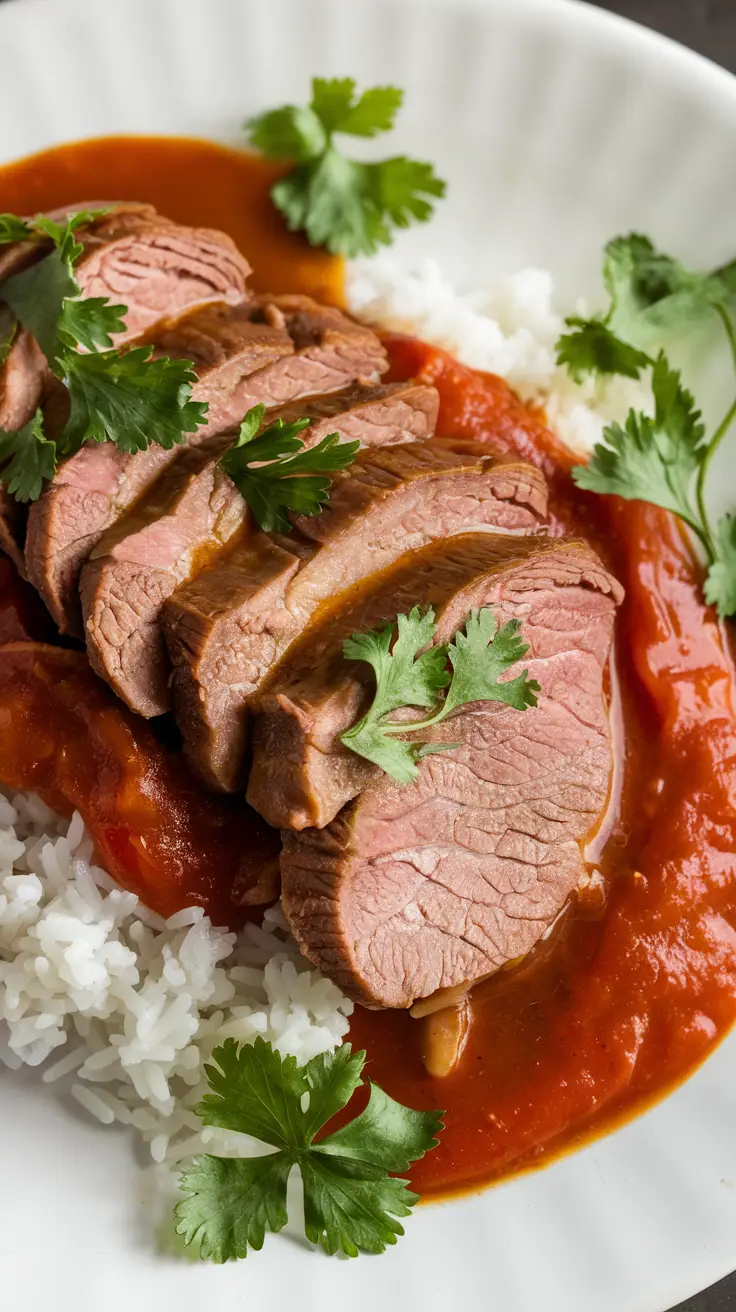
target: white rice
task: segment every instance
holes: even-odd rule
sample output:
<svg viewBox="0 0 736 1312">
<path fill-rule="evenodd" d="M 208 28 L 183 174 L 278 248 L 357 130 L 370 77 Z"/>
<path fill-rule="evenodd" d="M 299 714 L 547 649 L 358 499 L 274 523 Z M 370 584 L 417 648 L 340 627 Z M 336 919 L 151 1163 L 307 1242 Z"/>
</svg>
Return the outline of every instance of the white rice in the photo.
<svg viewBox="0 0 736 1312">
<path fill-rule="evenodd" d="M 108 874 L 92 862 L 92 842 L 78 813 L 70 823 L 56 815 L 33 794 L 0 795 L 0 1062 L 11 1069 L 41 1067 L 43 1081 L 73 1080 L 70 1091 L 83 1110 L 103 1123 L 132 1125 L 148 1143 L 154 1160 L 173 1162 L 213 1142 L 213 1132 L 203 1130 L 192 1108 L 205 1090 L 203 1067 L 215 1046 L 229 1036 L 247 1042 L 259 1034 L 302 1062 L 339 1044 L 347 1032 L 353 1004 L 301 957 L 278 908 L 266 912 L 262 926 L 248 925 L 239 936 L 214 927 L 199 907 L 181 911 L 166 921 L 147 910 L 134 895 L 118 889 Z M 228 1151 L 224 1138 L 216 1150 Z"/>
<path fill-rule="evenodd" d="M 556 361 L 556 341 L 567 329 L 554 300 L 554 282 L 549 271 L 531 268 L 497 280 L 491 287 L 462 295 L 443 275 L 435 260 L 426 260 L 412 270 L 401 266 L 389 255 L 353 262 L 349 270 L 348 301 L 351 311 L 367 323 L 412 334 L 445 349 L 465 365 L 502 375 L 524 400 L 544 408 L 548 423 L 573 450 L 587 453 L 601 437 L 604 424 L 624 418 L 629 408 L 648 409 L 651 403 L 650 389 L 645 383 L 617 377 L 604 380 L 591 378 L 578 385 Z M 582 300 L 574 309 L 583 316 L 590 314 L 590 307 Z"/>
<path fill-rule="evenodd" d="M 153 1160 L 171 1164 L 215 1142 L 217 1151 L 244 1151 L 216 1131 L 203 1130 L 192 1109 L 204 1091 L 203 1066 L 214 1047 L 228 1036 L 247 1042 L 259 1034 L 302 1062 L 339 1044 L 348 1030 L 352 1004 L 300 956 L 278 909 L 266 912 L 261 927 L 249 926 L 238 936 L 213 926 L 200 909 L 187 909 L 163 922 L 92 862 L 93 845 L 79 814 L 70 823 L 55 815 L 33 794 L 8 795 L 0 790 L 0 1062 L 11 1069 L 40 1066 L 44 1082 L 64 1081 L 82 1110 L 101 1123 L 132 1125 L 148 1143 Z M 555 363 L 555 344 L 564 327 L 549 273 L 531 268 L 470 295 L 460 295 L 431 260 L 408 272 L 387 256 L 353 264 L 349 279 L 349 308 L 367 322 L 414 334 L 449 351 L 465 364 L 503 375 L 522 397 L 544 407 L 549 424 L 574 448 L 586 452 L 600 437 L 603 424 L 651 401 L 647 387 L 627 380 L 573 382 Z"/>
</svg>

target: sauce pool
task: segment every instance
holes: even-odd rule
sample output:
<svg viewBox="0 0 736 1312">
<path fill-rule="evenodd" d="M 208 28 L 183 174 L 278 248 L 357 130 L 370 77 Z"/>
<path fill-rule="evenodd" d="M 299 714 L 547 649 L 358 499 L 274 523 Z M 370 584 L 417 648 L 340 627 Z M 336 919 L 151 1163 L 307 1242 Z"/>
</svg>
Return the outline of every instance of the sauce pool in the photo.
<svg viewBox="0 0 736 1312">
<path fill-rule="evenodd" d="M 540 465 L 551 484 L 552 532 L 583 532 L 628 589 L 618 626 L 614 668 L 623 746 L 620 797 L 607 840 L 596 859 L 608 892 L 607 906 L 580 903 L 522 967 L 500 974 L 474 990 L 469 1038 L 459 1069 L 441 1081 L 427 1076 L 421 1057 L 423 1026 L 404 1013 L 372 1013 L 357 1008 L 351 1027 L 351 1042 L 368 1049 L 371 1075 L 399 1100 L 418 1107 L 448 1109 L 441 1146 L 413 1168 L 412 1181 L 425 1197 L 470 1188 L 539 1163 L 632 1115 L 685 1077 L 703 1060 L 736 1020 L 736 687 L 726 635 L 702 600 L 700 571 L 676 523 L 662 511 L 578 492 L 569 480 L 571 457 L 498 379 L 463 368 L 443 353 L 407 338 L 387 338 L 394 379 L 419 376 L 437 386 L 441 395 L 440 432 L 483 440 Z M 175 220 L 228 230 L 254 265 L 253 285 L 259 289 L 301 291 L 340 303 L 343 296 L 343 265 L 288 232 L 267 197 L 277 171 L 253 156 L 197 141 L 156 138 L 114 138 L 62 147 L 0 170 L 0 210 L 27 212 L 96 198 L 148 199 Z M 21 637 L 29 598 L 13 591 L 0 566 L 0 642 Z M 32 683 L 28 662 L 7 648 L 4 662 L 21 670 L 5 691 Z M 12 753 L 0 754 L 0 777 L 12 783 Z M 57 721 L 61 739 L 70 719 Z"/>
</svg>

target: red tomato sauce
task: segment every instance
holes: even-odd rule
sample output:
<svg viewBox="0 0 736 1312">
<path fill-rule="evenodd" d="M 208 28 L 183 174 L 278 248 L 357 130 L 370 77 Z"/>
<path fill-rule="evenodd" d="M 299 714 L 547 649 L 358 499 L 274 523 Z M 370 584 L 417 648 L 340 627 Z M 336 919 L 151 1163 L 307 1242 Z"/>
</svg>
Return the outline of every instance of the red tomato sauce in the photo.
<svg viewBox="0 0 736 1312">
<path fill-rule="evenodd" d="M 474 989 L 470 1035 L 460 1067 L 442 1081 L 427 1076 L 422 1060 L 422 1025 L 405 1013 L 354 1013 L 352 1043 L 368 1048 L 371 1075 L 408 1105 L 448 1109 L 441 1146 L 414 1167 L 413 1182 L 425 1196 L 473 1187 L 543 1162 L 630 1116 L 687 1076 L 730 1028 L 736 1016 L 736 692 L 727 635 L 702 600 L 700 571 L 674 519 L 654 508 L 580 493 L 568 477 L 573 458 L 499 379 L 464 368 L 444 354 L 410 338 L 388 337 L 394 379 L 418 375 L 440 389 L 440 432 L 478 439 L 540 465 L 550 484 L 553 533 L 584 533 L 628 589 L 618 622 L 612 681 L 620 780 L 602 841 L 588 855 L 606 877 L 607 906 L 573 906 L 552 937 L 522 965 Z M 0 779 L 15 787 L 35 787 L 63 807 L 79 806 L 94 830 L 102 858 L 117 878 L 161 910 L 196 901 L 232 923 L 231 883 L 244 862 L 248 880 L 267 867 L 276 839 L 236 802 L 208 799 L 143 722 L 125 712 L 75 653 L 12 644 L 0 648 Z M 111 196 L 149 200 L 180 221 L 229 230 L 254 264 L 255 287 L 303 291 L 340 301 L 343 266 L 287 232 L 267 199 L 274 170 L 248 154 L 183 140 L 118 138 L 63 147 L 0 171 L 0 210 L 28 212 L 68 202 Z M 0 569 L 0 643 L 41 636 L 28 597 L 4 562 Z"/>
<path fill-rule="evenodd" d="M 580 493 L 568 479 L 570 458 L 538 420 L 519 425 L 507 400 L 501 406 L 500 445 L 542 466 L 551 483 L 553 528 L 586 532 L 628 591 L 617 628 L 615 662 L 623 732 L 623 774 L 620 798 L 610 834 L 597 861 L 610 889 L 604 914 L 571 911 L 556 934 L 522 966 L 474 989 L 469 1040 L 457 1071 L 440 1081 L 428 1077 L 421 1063 L 422 1026 L 403 1013 L 380 1014 L 357 1009 L 350 1038 L 370 1052 L 372 1076 L 408 1105 L 448 1110 L 441 1146 L 413 1168 L 412 1181 L 423 1196 L 475 1186 L 544 1161 L 630 1116 L 692 1072 L 736 1019 L 736 684 L 726 633 L 702 599 L 700 570 L 674 518 L 652 507 Z M 464 369 L 442 353 L 410 339 L 389 339 L 395 377 L 418 374 L 441 389 L 441 431 L 499 444 L 499 380 Z"/>
<path fill-rule="evenodd" d="M 12 788 L 35 790 L 63 814 L 77 807 L 92 830 L 99 859 L 120 884 L 141 896 L 152 909 L 167 917 L 189 904 L 202 905 L 217 924 L 235 926 L 245 915 L 230 897 L 235 884 L 248 888 L 267 878 L 279 851 L 278 837 L 240 800 L 206 796 L 177 755 L 161 746 L 146 723 L 127 711 L 91 671 L 85 654 L 33 642 L 11 642 L 0 646 L 0 780 Z"/>
</svg>

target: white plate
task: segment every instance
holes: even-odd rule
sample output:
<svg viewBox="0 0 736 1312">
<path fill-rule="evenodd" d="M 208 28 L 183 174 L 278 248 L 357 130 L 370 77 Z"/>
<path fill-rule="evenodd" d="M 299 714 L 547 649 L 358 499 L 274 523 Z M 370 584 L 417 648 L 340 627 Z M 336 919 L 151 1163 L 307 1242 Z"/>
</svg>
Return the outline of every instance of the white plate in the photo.
<svg viewBox="0 0 736 1312">
<path fill-rule="evenodd" d="M 736 81 L 706 62 L 626 22 L 564 0 L 115 0 L 28 0 L 0 7 L 0 159 L 9 159 L 58 141 L 110 132 L 178 132 L 235 140 L 245 115 L 304 95 L 311 74 L 353 74 L 362 82 L 392 81 L 407 89 L 407 106 L 394 145 L 434 159 L 451 186 L 435 223 L 401 239 L 401 253 L 434 252 L 465 283 L 531 262 L 552 267 L 566 296 L 597 292 L 600 246 L 612 234 L 636 227 L 695 264 L 711 264 L 736 254 Z M 736 1041 L 729 1040 L 694 1078 L 658 1107 L 622 1130 L 545 1170 L 460 1202 L 420 1210 L 398 1247 L 381 1258 L 348 1263 L 329 1259 L 281 1237 L 242 1264 L 219 1268 L 158 1258 L 153 1249 L 148 1215 L 127 1138 L 83 1123 L 32 1080 L 0 1075 L 0 1302 L 27 1312 L 129 1312 L 201 1312 L 203 1308 L 334 1309 L 439 1312 L 472 1307 L 529 1312 L 658 1312 L 736 1267 Z"/>
</svg>

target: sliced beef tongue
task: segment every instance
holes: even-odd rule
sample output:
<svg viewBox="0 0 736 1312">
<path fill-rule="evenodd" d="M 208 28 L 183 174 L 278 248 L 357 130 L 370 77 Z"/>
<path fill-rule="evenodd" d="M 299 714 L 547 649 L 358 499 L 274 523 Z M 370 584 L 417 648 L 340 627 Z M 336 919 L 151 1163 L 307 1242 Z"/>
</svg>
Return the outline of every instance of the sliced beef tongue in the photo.
<svg viewBox="0 0 736 1312">
<path fill-rule="evenodd" d="M 498 703 L 480 702 L 459 710 L 431 734 L 435 741 L 459 745 L 421 761 L 418 781 L 402 786 L 371 765 L 363 775 L 360 794 L 324 828 L 285 833 L 282 857 L 283 907 L 303 953 L 352 997 L 370 1007 L 404 1008 L 438 990 L 474 981 L 527 953 L 554 920 L 586 872 L 580 845 L 601 819 L 609 793 L 612 759 L 603 677 L 620 590 L 589 549 L 580 543 L 518 543 L 518 559 L 493 559 L 493 542 L 471 538 L 453 544 L 453 555 L 432 568 L 425 561 L 413 583 L 410 565 L 402 580 L 392 576 L 362 609 L 360 626 L 386 617 L 422 596 L 438 599 L 438 641 L 448 640 L 474 606 L 492 605 L 500 621 L 516 616 L 532 649 L 523 662 L 542 687 L 538 706 L 523 713 Z M 326 693 L 323 747 L 343 725 L 350 700 L 344 689 L 342 708 Z M 328 659 L 322 672 L 332 678 L 335 667 Z M 315 749 L 322 725 L 313 725 Z"/>
<path fill-rule="evenodd" d="M 292 307 L 293 298 L 262 298 L 256 303 L 231 309 L 209 306 L 164 329 L 157 338 L 161 352 L 193 360 L 199 376 L 193 398 L 212 405 L 207 424 L 188 439 L 191 447 L 235 425 L 249 407 L 260 402 L 271 408 L 329 386 L 343 386 L 363 375 L 371 377 L 387 366 L 384 352 L 375 334 L 356 325 L 338 310 L 298 297 L 298 310 Z M 153 444 L 146 452 L 128 456 L 109 443 L 83 449 L 63 465 L 30 512 L 26 548 L 27 574 L 42 596 L 61 631 L 81 638 L 84 634 L 77 587 L 83 564 L 102 536 L 181 454 L 181 448 L 166 450 Z M 340 369 L 335 363 L 335 338 L 352 344 L 342 352 Z M 298 320 L 299 350 L 289 332 L 292 319 Z M 301 323 L 308 307 L 311 335 L 307 338 Z M 283 299 L 291 308 L 286 315 L 279 307 Z"/>
<path fill-rule="evenodd" d="M 533 467 L 509 461 L 496 461 L 485 446 L 432 438 L 426 441 L 364 450 L 351 468 L 333 482 L 330 508 L 315 518 L 295 520 L 300 533 L 279 542 L 246 540 L 175 593 L 163 610 L 164 628 L 174 666 L 174 705 L 189 762 L 208 786 L 231 791 L 244 785 L 248 703 L 318 608 L 373 573 L 393 563 L 403 552 L 476 526 L 512 532 L 529 532 L 541 527 L 546 511 L 546 490 L 543 478 Z M 435 403 L 412 384 L 392 393 L 392 407 L 412 403 L 424 415 Z M 351 433 L 358 435 L 364 420 L 355 423 Z M 263 569 L 256 559 L 259 550 L 264 554 Z"/>
<path fill-rule="evenodd" d="M 108 296 L 113 303 L 127 305 L 126 331 L 118 336 L 118 344 L 137 337 L 162 319 L 173 319 L 191 307 L 219 301 L 234 305 L 244 302 L 250 266 L 229 236 L 219 231 L 182 226 L 158 214 L 152 205 L 102 201 L 54 210 L 49 216 L 60 221 L 75 210 L 104 209 L 108 210 L 76 233 L 84 248 L 74 272 L 84 296 Z M 17 274 L 48 252 L 52 243 L 23 241 L 0 251 L 0 281 Z"/>
<path fill-rule="evenodd" d="M 0 369 L 0 429 L 14 431 L 24 426 L 32 417 L 42 396 L 47 372 L 45 359 L 33 339 L 24 329 L 16 335 L 12 346 Z M 17 567 L 24 573 L 23 546 L 27 509 L 16 501 L 0 483 L 0 550 L 9 555 Z M 2 341 L 4 322 L 0 306 L 0 345 Z"/>
<path fill-rule="evenodd" d="M 95 547 L 81 574 L 81 597 L 88 653 L 93 667 L 131 708 L 147 718 L 163 714 L 169 707 L 169 664 L 159 620 L 163 601 L 211 552 L 220 549 L 243 525 L 246 507 L 232 480 L 218 468 L 219 457 L 230 441 L 222 438 L 184 452 L 142 500 Z"/>
<path fill-rule="evenodd" d="M 131 708 L 148 717 L 162 714 L 170 707 L 170 667 L 159 619 L 164 601 L 186 580 L 192 579 L 247 524 L 247 506 L 230 479 L 219 470 L 219 458 L 232 441 L 232 434 L 187 450 L 142 500 L 107 533 L 92 552 L 81 574 L 81 594 L 87 644 L 92 664 Z M 355 386 L 330 398 L 317 398 L 317 422 L 302 434 L 306 445 L 315 444 L 329 428 L 367 431 L 372 441 L 404 436 L 407 406 L 400 385 L 387 388 Z M 384 423 L 361 419 L 363 414 L 377 409 Z M 389 398 L 396 395 L 396 421 L 392 426 Z M 313 405 L 294 406 L 294 413 L 311 413 Z M 426 420 L 431 398 L 423 397 L 422 417 Z M 329 409 L 331 420 L 319 417 L 323 409 Z M 432 389 L 404 389 L 422 394 Z"/>
<path fill-rule="evenodd" d="M 237 306 L 246 299 L 246 281 L 251 267 L 228 235 L 214 230 L 188 227 L 174 223 L 147 206 L 116 207 L 79 234 L 85 248 L 77 267 L 77 277 L 85 296 L 108 296 L 113 303 L 127 305 L 126 332 L 118 340 L 132 340 L 163 318 L 173 318 L 195 306 L 218 301 Z"/>
<path fill-rule="evenodd" d="M 59 468 L 53 480 L 30 510 L 26 546 L 27 574 L 39 591 L 62 632 L 83 636 L 78 590 L 81 567 L 102 536 L 182 453 L 182 447 L 166 449 L 153 443 L 144 453 L 126 454 L 111 443 L 85 446 Z M 163 334 L 167 354 L 192 358 L 200 378 L 192 396 L 211 405 L 205 425 L 189 437 L 189 446 L 195 446 L 235 424 L 265 385 L 269 371 L 294 350 L 290 337 L 285 330 L 253 321 L 250 307 L 228 308 L 217 306 L 199 310 Z M 261 386 L 248 389 L 250 378 L 262 377 Z"/>
</svg>

